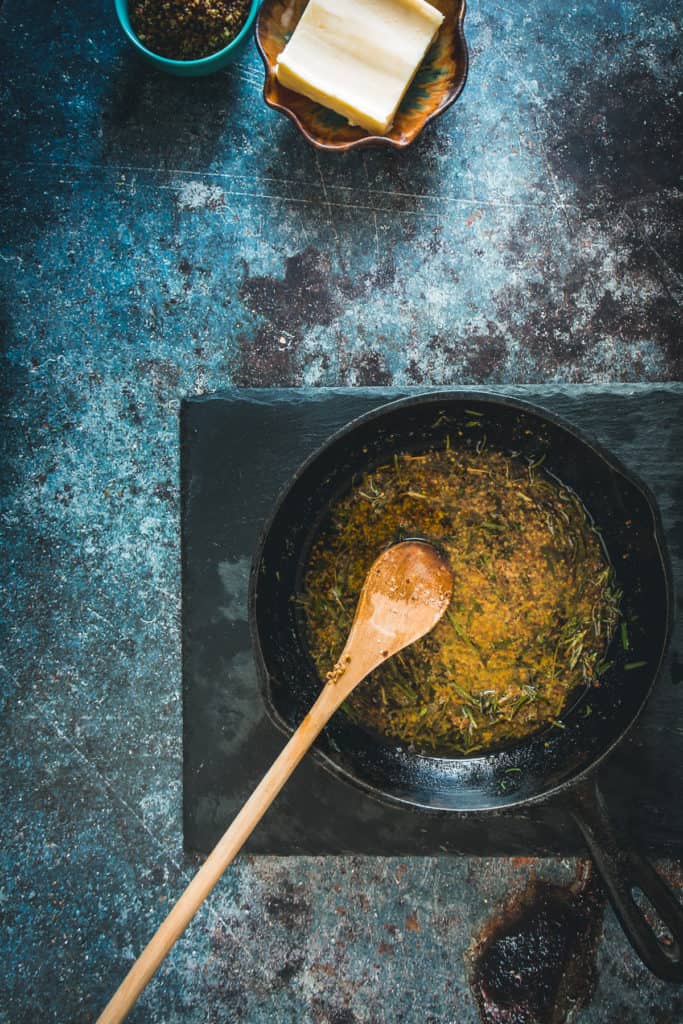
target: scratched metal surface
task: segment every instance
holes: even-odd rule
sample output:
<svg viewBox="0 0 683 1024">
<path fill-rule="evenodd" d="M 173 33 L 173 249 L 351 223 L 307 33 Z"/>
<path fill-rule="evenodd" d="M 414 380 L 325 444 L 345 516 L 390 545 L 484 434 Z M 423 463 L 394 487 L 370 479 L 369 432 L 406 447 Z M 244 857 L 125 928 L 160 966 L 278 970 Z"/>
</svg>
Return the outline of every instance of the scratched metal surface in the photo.
<svg viewBox="0 0 683 1024">
<path fill-rule="evenodd" d="M 680 9 L 675 0 L 625 0 L 572 7 L 541 3 L 473 5 L 466 22 L 473 62 L 463 99 L 408 153 L 325 157 L 307 149 L 290 124 L 260 103 L 261 67 L 252 45 L 233 70 L 202 82 L 167 80 L 137 63 L 118 31 L 111 5 L 4 0 L 0 6 L 3 312 L 2 387 L 2 693 L 0 1015 L 2 1023 L 91 1021 L 194 867 L 182 853 L 177 414 L 181 396 L 237 385 L 652 381 L 681 379 L 680 308 Z M 231 871 L 130 1018 L 135 1021 L 361 1024 L 390 1021 L 472 1024 L 479 1018 L 463 953 L 509 893 L 520 890 L 531 872 L 569 878 L 573 868 L 555 861 L 303 859 L 246 859 Z M 577 1022 L 676 1021 L 683 1015 L 680 995 L 648 975 L 628 950 L 609 910 L 594 957 L 598 969 Z M 680 865 L 669 863 L 667 873 L 681 884 Z"/>
</svg>

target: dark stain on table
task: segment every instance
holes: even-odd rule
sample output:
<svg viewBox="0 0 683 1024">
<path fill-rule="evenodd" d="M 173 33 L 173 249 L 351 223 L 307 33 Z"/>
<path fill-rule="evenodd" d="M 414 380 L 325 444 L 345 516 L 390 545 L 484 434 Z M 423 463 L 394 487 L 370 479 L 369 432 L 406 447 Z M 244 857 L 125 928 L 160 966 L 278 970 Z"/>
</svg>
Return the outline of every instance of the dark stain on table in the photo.
<svg viewBox="0 0 683 1024">
<path fill-rule="evenodd" d="M 486 925 L 475 941 L 470 953 L 472 962 L 470 983 L 475 996 L 483 1024 L 564 1024 L 570 1012 L 574 1013 L 591 1001 L 597 980 L 596 948 L 601 936 L 605 899 L 589 865 L 582 865 L 576 880 L 567 888 L 536 879 L 504 905 Z"/>
<path fill-rule="evenodd" d="M 549 147 L 551 161 L 559 176 L 571 178 L 587 197 L 599 198 L 608 206 L 615 206 L 622 200 L 663 189 L 676 188 L 680 186 L 680 126 L 683 119 L 683 104 L 680 90 L 671 90 L 668 81 L 681 57 L 680 44 L 673 45 L 662 52 L 657 74 L 647 58 L 644 44 L 636 43 L 624 58 L 622 39 L 609 35 L 595 41 L 603 53 L 602 66 L 589 61 L 571 68 L 566 87 L 558 97 L 556 106 L 562 113 L 562 121 Z"/>
<path fill-rule="evenodd" d="M 378 290 L 391 288 L 395 280 L 396 268 L 392 258 L 383 260 L 374 272 L 354 278 L 340 260 L 341 273 L 336 273 L 330 255 L 311 246 L 284 259 L 284 271 L 281 277 L 252 275 L 247 264 L 243 263 L 244 274 L 239 293 L 245 307 L 262 321 L 255 334 L 240 337 L 237 355 L 231 366 L 232 379 L 240 386 L 277 383 L 282 386 L 300 383 L 304 367 L 300 350 L 306 331 L 315 328 L 327 328 L 341 316 L 348 303 L 377 297 Z M 343 376 L 353 375 L 358 385 L 387 385 L 393 378 L 380 350 L 361 351 L 348 360 L 344 359 L 343 342 L 337 348 Z M 320 355 L 324 364 L 329 365 L 329 355 L 323 351 Z"/>
</svg>

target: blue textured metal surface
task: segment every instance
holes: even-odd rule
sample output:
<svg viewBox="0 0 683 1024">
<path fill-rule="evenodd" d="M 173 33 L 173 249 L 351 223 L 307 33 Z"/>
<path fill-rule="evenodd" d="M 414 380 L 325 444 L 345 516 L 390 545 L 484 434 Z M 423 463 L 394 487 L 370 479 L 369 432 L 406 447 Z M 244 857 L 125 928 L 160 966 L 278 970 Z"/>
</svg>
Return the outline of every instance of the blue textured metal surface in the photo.
<svg viewBox="0 0 683 1024">
<path fill-rule="evenodd" d="M 466 24 L 473 61 L 463 98 L 407 153 L 326 157 L 309 150 L 290 124 L 261 104 L 262 71 L 252 44 L 235 68 L 212 79 L 188 83 L 167 79 L 139 64 L 119 32 L 110 5 L 6 0 L 0 5 L 3 283 L 2 415 L 2 693 L 0 1022 L 91 1021 L 193 869 L 182 853 L 177 414 L 180 397 L 233 385 L 672 380 L 681 378 L 680 313 L 680 9 L 675 0 L 621 0 L 572 8 L 550 3 L 472 5 Z M 470 1024 L 478 1018 L 463 953 L 506 894 L 523 887 L 530 872 L 565 873 L 561 863 L 463 860 L 245 860 L 225 879 L 131 1017 L 134 1021 L 364 1024 L 392 1021 Z M 675 1021 L 683 1015 L 680 996 L 639 967 L 608 910 L 597 954 L 597 980 L 577 1022 Z"/>
</svg>

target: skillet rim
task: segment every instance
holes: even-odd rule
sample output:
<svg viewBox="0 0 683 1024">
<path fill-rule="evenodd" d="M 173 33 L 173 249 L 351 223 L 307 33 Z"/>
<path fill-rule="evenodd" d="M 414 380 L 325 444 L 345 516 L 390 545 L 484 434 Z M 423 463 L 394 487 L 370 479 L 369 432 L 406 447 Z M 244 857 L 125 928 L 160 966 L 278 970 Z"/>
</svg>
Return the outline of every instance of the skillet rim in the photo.
<svg viewBox="0 0 683 1024">
<path fill-rule="evenodd" d="M 296 731 L 282 716 L 269 698 L 270 675 L 263 652 L 256 610 L 258 580 L 265 547 L 273 525 L 292 489 L 324 452 L 360 427 L 402 407 L 457 401 L 478 401 L 515 409 L 547 421 L 592 451 L 613 471 L 638 490 L 645 501 L 650 517 L 648 527 L 658 553 L 663 576 L 665 611 L 664 631 L 657 660 L 636 710 L 626 725 L 601 751 L 572 776 L 536 794 L 499 800 L 498 804 L 461 808 L 436 806 L 389 793 L 339 765 L 330 754 L 320 749 L 316 740 L 310 751 L 315 760 L 331 774 L 365 793 L 380 803 L 429 814 L 465 815 L 483 813 L 492 817 L 520 808 L 541 804 L 577 786 L 591 776 L 630 732 L 642 713 L 661 674 L 671 640 L 674 617 L 674 597 L 671 565 L 658 504 L 648 485 L 605 446 L 554 412 L 527 400 L 471 387 L 444 389 L 437 386 L 428 389 L 416 388 L 413 395 L 399 386 L 395 390 L 408 392 L 385 402 L 357 416 L 336 430 L 310 453 L 279 490 L 270 513 L 259 532 L 250 567 L 248 598 L 248 618 L 251 643 L 257 667 L 260 688 L 268 717 L 287 739 Z M 424 760 L 457 761 L 465 759 L 434 758 L 424 754 L 406 754 L 415 761 Z M 358 389 L 366 393 L 375 389 Z M 329 388 L 331 392 L 343 389 Z"/>
</svg>

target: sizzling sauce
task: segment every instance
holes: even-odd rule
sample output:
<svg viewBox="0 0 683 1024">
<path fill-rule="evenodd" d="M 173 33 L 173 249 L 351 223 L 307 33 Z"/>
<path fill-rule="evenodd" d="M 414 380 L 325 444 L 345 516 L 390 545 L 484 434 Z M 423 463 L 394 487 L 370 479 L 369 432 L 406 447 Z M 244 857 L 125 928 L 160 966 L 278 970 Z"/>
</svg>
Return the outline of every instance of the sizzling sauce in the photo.
<svg viewBox="0 0 683 1024">
<path fill-rule="evenodd" d="M 306 570 L 302 597 L 309 646 L 322 680 L 333 666 L 346 640 L 364 578 L 379 551 L 400 539 L 417 536 L 432 541 L 446 553 L 454 576 L 453 599 L 445 616 L 430 634 L 387 662 L 356 689 L 342 707 L 351 719 L 420 751 L 461 755 L 510 744 L 546 726 L 564 727 L 560 717 L 570 701 L 597 679 L 617 620 L 619 596 L 599 538 L 578 498 L 539 467 L 480 446 L 480 450 L 448 448 L 417 455 L 405 454 L 369 473 L 332 507 L 328 524 L 316 540 Z"/>
</svg>

